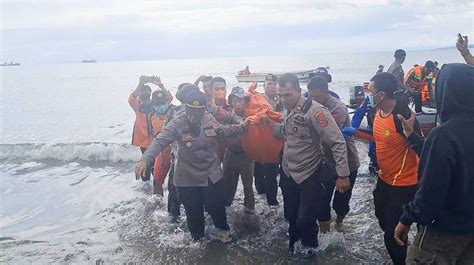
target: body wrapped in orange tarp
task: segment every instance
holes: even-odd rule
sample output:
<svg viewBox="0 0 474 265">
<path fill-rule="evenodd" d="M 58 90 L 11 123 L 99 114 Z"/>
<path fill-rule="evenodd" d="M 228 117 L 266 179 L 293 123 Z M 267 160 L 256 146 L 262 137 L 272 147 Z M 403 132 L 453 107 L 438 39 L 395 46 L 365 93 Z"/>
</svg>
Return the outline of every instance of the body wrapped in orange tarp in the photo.
<svg viewBox="0 0 474 265">
<path fill-rule="evenodd" d="M 248 88 L 248 96 L 251 98 L 245 110 L 245 114 L 250 119 L 250 124 L 247 129 L 247 131 L 241 138 L 241 143 L 244 150 L 249 156 L 252 159 L 261 163 L 278 163 L 280 159 L 280 153 L 284 145 L 284 141 L 275 137 L 271 128 L 261 123 L 260 118 L 265 115 L 275 122 L 281 122 L 281 113 L 272 110 L 271 106 L 264 96 L 256 91 L 258 84 L 254 83 Z"/>
</svg>

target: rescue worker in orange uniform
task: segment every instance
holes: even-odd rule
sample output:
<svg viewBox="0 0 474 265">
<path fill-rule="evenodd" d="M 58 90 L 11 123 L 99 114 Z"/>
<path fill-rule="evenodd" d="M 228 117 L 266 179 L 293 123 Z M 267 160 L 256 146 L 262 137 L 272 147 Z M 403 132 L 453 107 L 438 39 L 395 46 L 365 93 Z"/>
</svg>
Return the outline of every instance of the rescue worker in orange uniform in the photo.
<svg viewBox="0 0 474 265">
<path fill-rule="evenodd" d="M 415 112 L 418 114 L 422 113 L 422 96 L 423 88 L 428 82 L 431 83 L 432 74 L 435 68 L 433 61 L 427 61 L 424 66 L 418 66 L 414 67 L 406 74 L 404 82 L 406 86 L 410 91 L 412 97 L 413 97 L 415 105 Z"/>
<path fill-rule="evenodd" d="M 407 247 L 398 245 L 394 238 L 394 230 L 402 213 L 402 207 L 413 199 L 417 189 L 418 177 L 417 171 L 419 159 L 409 140 L 404 136 L 402 122 L 397 118 L 397 113 L 407 118 L 412 114 L 408 106 L 408 99 L 402 96 L 404 91 L 400 90 L 395 76 L 388 73 L 381 73 L 372 78 L 369 87 L 374 99 L 374 104 L 378 109 L 375 117 L 372 131 L 350 128 L 343 128 L 343 133 L 348 136 L 355 136 L 375 141 L 379 171 L 377 184 L 373 194 L 374 198 L 375 214 L 384 233 L 384 243 L 394 264 L 405 264 L 407 252 Z M 420 125 L 415 121 L 415 131 L 421 135 Z"/>
<path fill-rule="evenodd" d="M 435 79 L 434 74 L 435 73 L 431 73 L 425 78 L 425 82 L 423 85 L 422 94 L 421 92 L 422 105 L 425 106 L 429 106 L 430 101 L 432 92 L 431 93 L 433 86 L 433 79 Z"/>
<path fill-rule="evenodd" d="M 144 153 L 149 144 L 152 142 L 154 135 L 161 131 L 162 126 L 160 126 L 160 117 L 154 114 L 156 113 L 154 104 L 150 98 L 151 94 L 151 88 L 145 84 L 151 83 L 159 87 L 169 105 L 173 98 L 170 93 L 165 88 L 159 77 L 153 76 L 154 77 L 145 76 L 141 76 L 137 88 L 130 94 L 128 102 L 136 114 L 132 138 L 132 144 L 139 147 L 142 153 Z M 149 181 L 153 165 L 150 166 L 145 173 L 142 179 L 144 181 Z"/>
<path fill-rule="evenodd" d="M 160 82 L 162 90 L 157 90 L 152 93 L 152 97 L 151 102 L 154 108 L 154 112 L 151 117 L 152 133 L 153 137 L 156 137 L 163 129 L 166 123 L 167 118 L 169 110 L 174 107 L 171 103 L 172 97 L 169 93 Z M 154 194 L 158 194 L 163 196 L 163 188 L 162 186 L 170 168 L 171 164 L 171 148 L 168 148 L 158 156 L 155 161 L 153 174 L 154 178 Z"/>
<path fill-rule="evenodd" d="M 144 153 L 150 141 L 150 136 L 152 133 L 152 127 L 150 123 L 150 117 L 153 111 L 150 98 L 151 94 L 151 89 L 147 84 L 151 79 L 145 76 L 141 76 L 139 79 L 139 83 L 134 91 L 130 95 L 128 100 L 129 104 L 135 113 L 136 117 L 135 119 L 132 137 L 132 145 L 140 147 L 141 152 Z M 150 168 L 148 168 L 141 180 L 146 181 L 150 179 Z"/>
</svg>

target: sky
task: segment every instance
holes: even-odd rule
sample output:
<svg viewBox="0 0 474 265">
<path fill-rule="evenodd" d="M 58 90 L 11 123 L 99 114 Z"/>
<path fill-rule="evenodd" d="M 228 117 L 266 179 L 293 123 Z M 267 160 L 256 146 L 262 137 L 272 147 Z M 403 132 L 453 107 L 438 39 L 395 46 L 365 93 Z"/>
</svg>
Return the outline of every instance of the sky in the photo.
<svg viewBox="0 0 474 265">
<path fill-rule="evenodd" d="M 28 63 L 58 63 L 77 62 L 83 59 L 95 59 L 101 61 L 146 60 L 240 56 L 298 55 L 331 52 L 374 51 L 385 51 L 397 49 L 417 50 L 453 46 L 458 32 L 471 36 L 474 44 L 474 0 L 363 0 L 354 1 L 342 0 L 237 0 L 218 1 L 204 0 L 118 0 L 112 1 L 90 0 L 1 0 L 1 50 L 0 61 L 10 60 Z"/>
</svg>

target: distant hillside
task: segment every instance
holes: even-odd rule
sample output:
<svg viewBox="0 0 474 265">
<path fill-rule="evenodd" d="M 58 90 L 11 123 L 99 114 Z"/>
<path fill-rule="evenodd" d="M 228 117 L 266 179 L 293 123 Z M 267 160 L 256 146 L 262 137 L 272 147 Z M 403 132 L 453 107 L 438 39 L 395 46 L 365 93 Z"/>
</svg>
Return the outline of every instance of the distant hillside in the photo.
<svg viewBox="0 0 474 265">
<path fill-rule="evenodd" d="M 432 50 L 441 50 L 452 49 L 456 49 L 456 46 L 451 46 L 449 47 L 435 48 Z M 471 49 L 474 48 L 474 44 L 471 44 L 467 46 Z"/>
</svg>

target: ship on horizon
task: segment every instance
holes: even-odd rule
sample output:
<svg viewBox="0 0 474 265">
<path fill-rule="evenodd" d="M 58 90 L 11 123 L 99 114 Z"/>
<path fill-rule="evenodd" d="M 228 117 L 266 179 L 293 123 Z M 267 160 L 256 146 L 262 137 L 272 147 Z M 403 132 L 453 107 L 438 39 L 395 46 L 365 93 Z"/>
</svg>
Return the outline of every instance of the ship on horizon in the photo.
<svg viewBox="0 0 474 265">
<path fill-rule="evenodd" d="M 81 63 L 97 63 L 97 61 L 95 60 L 82 60 Z"/>
<path fill-rule="evenodd" d="M 21 64 L 19 63 L 18 63 L 11 61 L 8 63 L 6 61 L 2 63 L 1 62 L 0 66 L 18 66 Z"/>
</svg>

